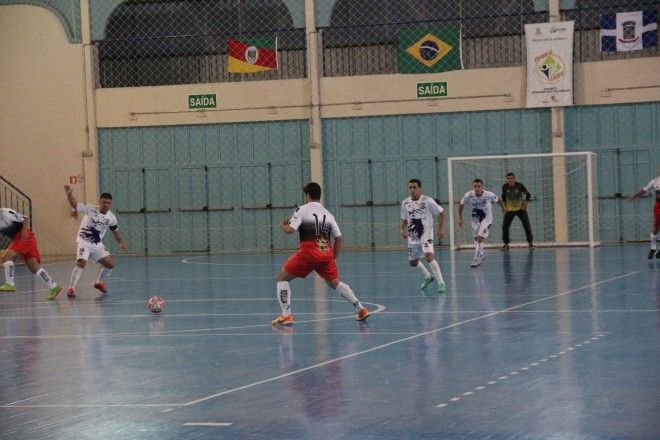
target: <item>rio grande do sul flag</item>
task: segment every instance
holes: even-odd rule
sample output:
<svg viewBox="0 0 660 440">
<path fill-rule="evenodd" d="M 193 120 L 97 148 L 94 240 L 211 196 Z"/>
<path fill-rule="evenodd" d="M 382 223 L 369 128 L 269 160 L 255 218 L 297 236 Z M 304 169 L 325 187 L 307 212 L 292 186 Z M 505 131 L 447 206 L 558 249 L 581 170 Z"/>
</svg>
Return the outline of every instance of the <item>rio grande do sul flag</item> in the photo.
<svg viewBox="0 0 660 440">
<path fill-rule="evenodd" d="M 248 73 L 278 69 L 277 44 L 277 38 L 263 38 L 257 39 L 242 40 L 230 39 L 228 43 L 228 71 L 232 73 Z"/>
<path fill-rule="evenodd" d="M 637 11 L 603 15 L 601 19 L 601 52 L 607 52 L 628 51 L 639 50 L 657 45 L 657 20 L 656 11 Z"/>
</svg>

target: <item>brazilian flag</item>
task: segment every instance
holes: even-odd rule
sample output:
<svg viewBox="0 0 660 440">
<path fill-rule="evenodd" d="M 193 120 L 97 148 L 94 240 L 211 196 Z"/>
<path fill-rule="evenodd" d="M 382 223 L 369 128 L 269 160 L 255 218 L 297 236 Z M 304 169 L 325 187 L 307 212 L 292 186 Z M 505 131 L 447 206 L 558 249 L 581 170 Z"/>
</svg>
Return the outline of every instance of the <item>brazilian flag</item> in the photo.
<svg viewBox="0 0 660 440">
<path fill-rule="evenodd" d="M 398 36 L 399 49 L 398 66 L 400 73 L 418 73 L 441 72 L 462 69 L 461 48 L 461 32 L 459 26 L 448 26 L 450 27 L 415 29 L 398 29 Z"/>
</svg>

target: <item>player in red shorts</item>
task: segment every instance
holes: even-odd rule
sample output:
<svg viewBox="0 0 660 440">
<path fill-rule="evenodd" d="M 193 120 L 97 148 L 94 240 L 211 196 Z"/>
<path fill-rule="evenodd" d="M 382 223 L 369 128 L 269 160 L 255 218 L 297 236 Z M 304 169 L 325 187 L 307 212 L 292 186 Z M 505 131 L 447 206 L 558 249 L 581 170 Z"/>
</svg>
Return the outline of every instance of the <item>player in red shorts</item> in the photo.
<svg viewBox="0 0 660 440">
<path fill-rule="evenodd" d="M 29 270 L 34 274 L 48 287 L 49 291 L 48 299 L 54 299 L 62 289 L 44 269 L 40 267 L 40 254 L 38 249 L 36 237 L 28 225 L 27 217 L 9 208 L 0 208 L 0 215 L 2 228 L 0 232 L 13 239 L 2 258 L 5 275 L 5 284 L 0 286 L 0 291 L 5 292 L 11 292 L 15 291 L 15 269 L 14 260 L 19 254 L 23 257 Z"/>
<path fill-rule="evenodd" d="M 628 196 L 628 200 L 632 202 L 638 197 L 648 193 L 655 193 L 655 197 L 652 232 L 650 236 L 651 242 L 651 248 L 647 258 L 651 260 L 654 256 L 660 260 L 660 251 L 657 250 L 657 241 L 660 234 L 660 175 L 643 187 L 635 194 Z"/>
<path fill-rule="evenodd" d="M 291 312 L 291 290 L 289 282 L 296 278 L 304 278 L 313 271 L 317 272 L 329 285 L 354 306 L 357 312 L 356 320 L 363 321 L 369 316 L 369 312 L 359 301 L 349 285 L 341 281 L 336 264 L 336 259 L 340 252 L 342 243 L 341 232 L 332 214 L 320 203 L 321 193 L 321 186 L 314 182 L 310 182 L 303 188 L 305 204 L 297 208 L 290 220 L 283 220 L 280 226 L 285 233 L 290 234 L 298 231 L 300 236 L 300 247 L 298 251 L 286 260 L 277 276 L 277 298 L 281 308 L 281 315 L 272 321 L 272 325 L 291 325 L 295 321 Z M 334 236 L 334 246 L 331 240 Z"/>
</svg>

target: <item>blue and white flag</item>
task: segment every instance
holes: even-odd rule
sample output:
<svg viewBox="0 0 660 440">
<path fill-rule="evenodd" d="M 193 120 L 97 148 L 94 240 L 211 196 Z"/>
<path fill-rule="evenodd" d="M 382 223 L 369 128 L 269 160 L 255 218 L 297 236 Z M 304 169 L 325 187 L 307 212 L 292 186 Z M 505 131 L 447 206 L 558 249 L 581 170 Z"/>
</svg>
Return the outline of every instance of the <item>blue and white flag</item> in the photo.
<svg viewBox="0 0 660 440">
<path fill-rule="evenodd" d="M 655 11 L 636 11 L 603 15 L 601 22 L 601 51 L 606 52 L 614 52 L 640 50 L 649 47 L 653 47 L 657 45 L 657 19 Z"/>
</svg>

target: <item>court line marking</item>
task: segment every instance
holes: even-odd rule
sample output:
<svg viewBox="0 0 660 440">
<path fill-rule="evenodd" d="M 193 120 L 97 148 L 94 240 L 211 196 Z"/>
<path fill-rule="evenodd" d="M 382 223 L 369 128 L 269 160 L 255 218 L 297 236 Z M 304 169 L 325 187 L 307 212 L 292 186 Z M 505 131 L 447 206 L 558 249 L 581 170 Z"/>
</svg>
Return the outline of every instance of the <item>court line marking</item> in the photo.
<svg viewBox="0 0 660 440">
<path fill-rule="evenodd" d="M 203 332 L 211 332 L 233 330 L 251 328 L 271 327 L 273 326 L 269 323 L 251 325 L 223 327 L 192 329 L 138 332 L 112 333 L 69 334 L 51 335 L 14 335 L 0 336 L 0 340 L 7 339 L 11 340 L 18 339 L 38 339 L 42 340 L 57 339 L 67 339 L 72 338 L 76 339 L 102 337 L 153 337 L 158 336 L 162 337 L 175 336 L 199 336 L 204 335 Z M 344 315 L 336 317 L 320 319 L 300 320 L 294 321 L 298 324 L 310 323 L 343 319 L 355 318 L 354 314 L 348 315 Z M 376 306 L 376 309 L 369 312 L 372 314 L 376 314 L 387 308 L 383 305 L 369 302 L 364 302 L 363 304 Z M 345 302 L 340 300 L 330 300 L 336 301 Z"/>
<path fill-rule="evenodd" d="M 436 408 L 442 408 L 446 407 L 451 403 L 456 402 L 462 398 L 457 396 L 468 396 L 474 393 L 471 391 L 467 391 L 462 393 L 457 393 L 456 397 L 451 398 L 446 402 L 440 403 L 436 405 Z M 540 362 L 544 362 L 548 360 L 545 358 L 537 362 L 532 362 L 522 367 L 518 370 L 508 373 L 511 375 L 518 375 L 522 371 L 526 371 L 533 367 L 540 365 Z M 481 386 L 476 387 L 475 390 L 481 390 L 486 389 L 488 385 L 493 385 L 498 384 L 498 382 L 509 378 L 509 376 L 501 376 L 496 380 L 492 380 Z M 548 358 L 558 359 L 560 354 L 564 354 L 568 351 L 573 351 L 577 344 L 572 346 L 555 354 L 548 356 Z M 592 337 L 591 340 L 597 340 L 605 336 L 606 332 L 600 332 L 597 337 Z"/>
<path fill-rule="evenodd" d="M 233 425 L 233 423 L 229 422 L 187 422 L 182 424 L 184 425 L 182 426 L 194 426 L 213 427 L 227 427 Z"/>
<path fill-rule="evenodd" d="M 58 315 L 54 316 L 50 315 L 0 316 L 0 320 L 7 319 L 7 320 L 14 319 L 18 320 L 25 319 L 37 319 L 42 320 L 46 319 L 97 318 L 149 318 L 154 316 L 145 312 L 140 314 L 84 315 L 80 314 L 62 315 Z M 626 310 L 577 310 L 573 311 L 567 310 L 512 311 L 503 313 L 551 313 L 549 314 L 561 313 L 658 313 L 660 309 L 628 309 Z M 253 316 L 271 316 L 273 312 L 253 313 L 168 313 L 159 316 L 166 316 L 172 318 L 206 317 Z M 425 312 L 412 311 L 386 311 L 378 312 L 384 315 L 393 315 L 414 314 L 418 315 L 463 314 L 490 313 L 494 310 L 453 310 L 423 311 Z M 327 312 L 323 313 L 311 312 L 297 312 L 295 316 L 313 315 L 322 316 L 345 315 L 345 312 Z M 500 334 L 497 332 L 489 332 L 483 334 Z M 269 298 L 268 301 L 273 300 Z"/>
<path fill-rule="evenodd" d="M 182 404 L 182 406 L 190 406 L 240 391 L 295 375 L 310 370 L 379 350 L 394 345 L 465 324 L 500 314 L 543 301 L 556 298 L 612 281 L 624 278 L 640 273 L 640 271 L 636 271 L 601 281 L 563 292 L 540 299 L 521 304 L 473 318 L 455 323 L 441 328 L 431 330 L 376 346 L 368 349 L 332 359 L 276 376 L 206 396 Z"/>
</svg>

